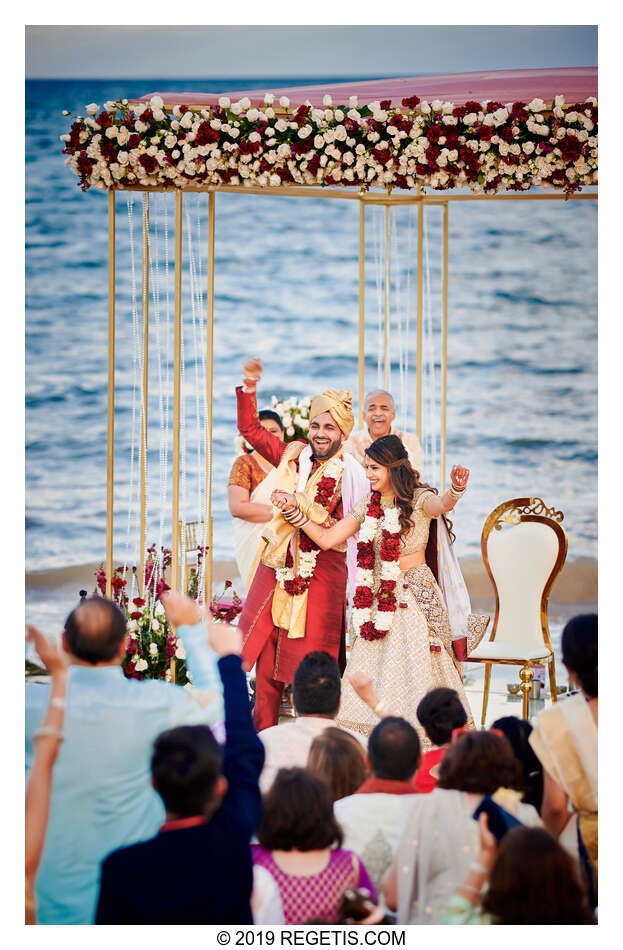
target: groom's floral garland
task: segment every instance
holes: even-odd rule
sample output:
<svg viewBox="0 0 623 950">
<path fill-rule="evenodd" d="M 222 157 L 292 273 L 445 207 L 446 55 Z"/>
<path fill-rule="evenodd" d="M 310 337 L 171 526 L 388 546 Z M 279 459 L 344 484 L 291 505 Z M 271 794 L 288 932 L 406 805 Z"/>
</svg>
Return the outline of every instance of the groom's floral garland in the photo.
<svg viewBox="0 0 623 950">
<path fill-rule="evenodd" d="M 307 590 L 315 569 L 318 553 L 320 549 L 302 530 L 299 537 L 298 575 L 294 573 L 294 563 L 291 549 L 289 545 L 284 568 L 276 568 L 276 576 L 280 587 L 292 596 L 301 595 Z M 316 503 L 327 509 L 335 493 L 338 480 L 343 472 L 343 461 L 337 457 L 329 463 L 322 478 L 318 482 L 314 499 Z"/>
<path fill-rule="evenodd" d="M 367 640 L 377 640 L 385 637 L 391 628 L 396 608 L 395 588 L 401 573 L 398 563 L 400 552 L 400 526 L 398 508 L 394 506 L 383 510 L 380 493 L 373 491 L 359 535 L 357 547 L 357 571 L 352 616 L 355 633 Z M 374 543 L 378 525 L 382 521 L 382 540 L 380 548 L 381 570 L 380 585 L 375 599 L 373 591 L 375 554 Z M 376 609 L 373 613 L 376 598 Z"/>
</svg>

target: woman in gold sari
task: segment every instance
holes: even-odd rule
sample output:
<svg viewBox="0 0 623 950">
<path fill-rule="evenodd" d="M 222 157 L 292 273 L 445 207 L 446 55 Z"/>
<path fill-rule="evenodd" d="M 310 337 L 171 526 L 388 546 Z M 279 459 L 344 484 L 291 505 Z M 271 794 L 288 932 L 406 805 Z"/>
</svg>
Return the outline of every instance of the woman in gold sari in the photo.
<svg viewBox="0 0 623 950">
<path fill-rule="evenodd" d="M 597 837 L 598 829 L 597 770 L 598 675 L 597 614 L 576 616 L 564 628 L 562 639 L 562 656 L 571 683 L 579 687 L 579 692 L 555 704 L 540 714 L 529 740 L 544 769 L 544 793 L 541 815 L 547 829 L 579 860 L 584 872 L 592 903 L 596 906 L 598 856 Z"/>
</svg>

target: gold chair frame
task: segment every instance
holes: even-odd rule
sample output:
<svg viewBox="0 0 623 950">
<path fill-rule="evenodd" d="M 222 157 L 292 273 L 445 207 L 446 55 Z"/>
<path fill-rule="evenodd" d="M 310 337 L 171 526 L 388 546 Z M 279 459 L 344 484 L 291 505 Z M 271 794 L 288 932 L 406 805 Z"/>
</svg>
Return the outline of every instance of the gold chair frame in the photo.
<svg viewBox="0 0 623 950">
<path fill-rule="evenodd" d="M 567 535 L 560 523 L 564 518 L 564 514 L 554 508 L 548 508 L 541 498 L 522 497 L 509 500 L 496 507 L 486 519 L 481 536 L 481 548 L 483 561 L 495 592 L 495 616 L 489 642 L 493 642 L 497 631 L 500 604 L 498 589 L 490 565 L 487 552 L 488 538 L 493 530 L 501 530 L 503 524 L 518 525 L 524 522 L 536 522 L 544 524 L 553 529 L 558 539 L 558 554 L 553 568 L 544 586 L 541 597 L 540 612 L 541 628 L 544 645 L 552 654 L 547 662 L 552 702 L 557 702 L 554 654 L 550 639 L 548 619 L 548 602 L 552 586 L 566 559 L 568 544 Z M 510 659 L 484 659 L 468 657 L 468 662 L 485 662 L 485 676 L 481 723 L 484 729 L 489 694 L 492 664 L 521 665 L 519 676 L 523 697 L 522 714 L 524 719 L 529 719 L 529 700 L 534 674 L 531 667 L 537 663 L 521 657 Z"/>
<path fill-rule="evenodd" d="M 179 555 L 180 561 L 183 566 L 183 585 L 182 589 L 185 594 L 188 589 L 188 582 L 189 562 L 188 555 L 198 550 L 199 543 L 197 539 L 197 532 L 199 528 L 203 532 L 204 524 L 204 520 L 197 520 L 185 522 L 180 520 L 178 523 Z"/>
</svg>

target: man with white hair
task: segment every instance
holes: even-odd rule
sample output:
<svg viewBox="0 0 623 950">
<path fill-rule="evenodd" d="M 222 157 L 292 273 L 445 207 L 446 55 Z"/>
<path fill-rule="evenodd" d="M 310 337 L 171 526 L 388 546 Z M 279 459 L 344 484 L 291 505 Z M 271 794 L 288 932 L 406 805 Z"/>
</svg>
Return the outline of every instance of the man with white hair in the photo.
<svg viewBox="0 0 623 950">
<path fill-rule="evenodd" d="M 421 474 L 422 456 L 422 449 L 417 435 L 401 430 L 394 429 L 392 424 L 396 416 L 396 412 L 394 398 L 389 392 L 380 389 L 369 392 L 366 396 L 364 403 L 364 415 L 365 427 L 353 433 L 343 445 L 344 452 L 353 455 L 362 465 L 365 451 L 376 439 L 391 434 L 398 436 L 406 447 L 411 464 L 416 471 Z"/>
</svg>

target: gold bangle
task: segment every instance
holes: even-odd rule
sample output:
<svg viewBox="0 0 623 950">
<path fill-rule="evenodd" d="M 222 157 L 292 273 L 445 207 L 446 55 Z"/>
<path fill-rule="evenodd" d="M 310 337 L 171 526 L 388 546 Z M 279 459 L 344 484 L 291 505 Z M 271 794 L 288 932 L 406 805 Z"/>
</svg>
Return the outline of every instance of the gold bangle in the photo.
<svg viewBox="0 0 623 950">
<path fill-rule="evenodd" d="M 385 706 L 385 704 L 383 700 L 379 700 L 375 706 L 373 707 L 373 711 L 376 715 L 380 715 Z"/>
<path fill-rule="evenodd" d="M 60 730 L 53 727 L 43 727 L 34 734 L 33 739 L 35 740 L 46 737 L 50 737 L 55 738 L 62 742 L 64 739 L 64 735 Z"/>
</svg>

